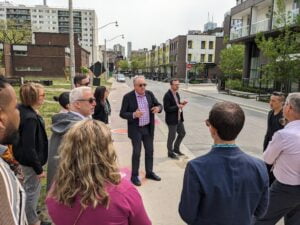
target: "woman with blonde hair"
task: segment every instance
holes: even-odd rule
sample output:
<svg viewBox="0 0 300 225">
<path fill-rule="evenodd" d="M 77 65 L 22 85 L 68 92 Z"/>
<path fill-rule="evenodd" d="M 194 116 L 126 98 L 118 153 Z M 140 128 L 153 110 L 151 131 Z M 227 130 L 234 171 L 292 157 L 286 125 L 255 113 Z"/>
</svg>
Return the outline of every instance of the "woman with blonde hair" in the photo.
<svg viewBox="0 0 300 225">
<path fill-rule="evenodd" d="M 135 187 L 126 179 L 122 177 L 116 163 L 116 154 L 113 145 L 110 131 L 104 123 L 94 120 L 88 119 L 76 123 L 65 135 L 59 149 L 59 156 L 60 160 L 58 170 L 53 185 L 48 194 L 46 202 L 49 214 L 56 225 L 125 225 L 152 225 L 145 211 L 141 197 Z"/>
<path fill-rule="evenodd" d="M 44 88 L 42 85 L 35 83 L 24 83 L 20 89 L 20 97 L 21 103 L 18 108 L 20 112 L 20 123 L 19 132 L 20 138 L 18 144 L 13 147 L 13 150 L 15 158 L 21 165 L 22 170 L 24 177 L 24 187 L 26 194 L 26 205 L 25 210 L 29 225 L 39 225 L 40 223 L 37 213 L 37 205 L 40 193 L 41 186 L 40 179 L 45 177 L 45 173 L 42 166 L 46 164 L 48 155 L 48 141 L 45 129 L 45 124 L 43 119 L 39 114 L 38 110 L 44 102 L 45 94 Z"/>
</svg>

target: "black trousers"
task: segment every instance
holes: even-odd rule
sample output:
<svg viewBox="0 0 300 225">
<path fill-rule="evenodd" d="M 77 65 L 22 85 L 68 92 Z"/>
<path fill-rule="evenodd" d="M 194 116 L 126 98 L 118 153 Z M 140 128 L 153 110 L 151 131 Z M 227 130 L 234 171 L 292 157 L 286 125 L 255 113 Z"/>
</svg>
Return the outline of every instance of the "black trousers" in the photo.
<svg viewBox="0 0 300 225">
<path fill-rule="evenodd" d="M 272 185 L 270 191 L 270 197 L 268 209 L 266 214 L 263 218 L 257 219 L 255 225 L 274 225 L 284 216 L 284 225 L 300 225 L 300 185 L 295 186 L 283 184 L 275 180 Z"/>
<path fill-rule="evenodd" d="M 132 176 L 138 176 L 139 172 L 140 159 L 142 144 L 142 142 L 145 150 L 145 166 L 146 174 L 151 174 L 153 170 L 153 138 L 150 134 L 150 126 L 139 127 L 139 132 L 137 138 L 131 140 L 133 148 L 132 161 Z"/>
<path fill-rule="evenodd" d="M 167 145 L 168 153 L 172 153 L 174 151 L 180 151 L 180 145 L 186 133 L 185 130 L 183 122 L 180 121 L 177 125 L 168 125 L 169 132 L 168 135 Z M 176 133 L 178 134 L 176 140 L 175 139 L 176 135 Z M 174 139 L 175 141 L 175 144 L 174 141 Z M 174 143 L 174 145 L 172 144 Z"/>
</svg>

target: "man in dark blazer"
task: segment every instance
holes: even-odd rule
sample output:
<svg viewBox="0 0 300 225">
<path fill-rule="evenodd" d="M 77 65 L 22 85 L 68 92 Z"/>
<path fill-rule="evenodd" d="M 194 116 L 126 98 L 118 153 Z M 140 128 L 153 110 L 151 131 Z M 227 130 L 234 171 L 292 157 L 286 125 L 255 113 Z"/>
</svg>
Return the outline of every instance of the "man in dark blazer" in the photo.
<svg viewBox="0 0 300 225">
<path fill-rule="evenodd" d="M 180 96 L 178 92 L 180 83 L 178 79 L 172 79 L 170 82 L 170 88 L 164 96 L 163 101 L 165 113 L 165 120 L 169 130 L 167 144 L 168 153 L 168 157 L 178 160 L 177 155 L 184 155 L 180 150 L 180 145 L 186 133 L 183 122 L 184 121 L 183 116 L 183 112 L 182 110 L 187 103 L 187 101 L 180 102 Z M 174 142 L 176 135 L 176 133 L 178 134 L 175 143 Z"/>
<path fill-rule="evenodd" d="M 162 106 L 157 100 L 151 91 L 146 91 L 146 84 L 144 76 L 136 76 L 133 80 L 134 90 L 128 93 L 123 97 L 122 106 L 120 112 L 120 117 L 127 120 L 128 126 L 128 136 L 131 140 L 133 148 L 132 161 L 132 172 L 131 179 L 132 183 L 138 186 L 142 185 L 138 177 L 139 171 L 140 158 L 142 143 L 142 141 L 145 149 L 145 156 L 146 178 L 158 181 L 162 179 L 153 172 L 153 145 L 155 120 L 154 114 L 162 112 Z"/>
<path fill-rule="evenodd" d="M 269 183 L 267 170 L 263 161 L 245 153 L 235 144 L 235 140 L 243 127 L 245 119 L 244 113 L 240 106 L 234 103 L 228 102 L 221 102 L 215 104 L 209 114 L 206 124 L 213 139 L 214 144 L 209 152 L 188 162 L 185 172 L 183 186 L 179 208 L 179 212 L 182 219 L 189 225 L 207 224 L 230 225 L 251 225 L 253 221 L 253 217 L 260 217 L 265 214 L 268 206 L 269 193 L 268 188 Z"/>
</svg>

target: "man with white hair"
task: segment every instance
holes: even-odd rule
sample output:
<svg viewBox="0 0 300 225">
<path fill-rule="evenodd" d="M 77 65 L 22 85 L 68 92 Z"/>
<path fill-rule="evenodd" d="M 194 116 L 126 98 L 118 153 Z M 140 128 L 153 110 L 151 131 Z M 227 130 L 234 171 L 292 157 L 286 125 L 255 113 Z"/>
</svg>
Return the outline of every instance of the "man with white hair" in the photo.
<svg viewBox="0 0 300 225">
<path fill-rule="evenodd" d="M 140 153 L 141 155 L 142 141 L 145 149 L 145 160 L 146 178 L 151 179 L 156 181 L 160 181 L 162 179 L 153 172 L 153 151 L 154 129 L 155 124 L 154 115 L 162 111 L 162 106 L 155 97 L 151 91 L 146 90 L 146 82 L 144 76 L 136 76 L 133 80 L 134 90 L 128 93 L 123 97 L 122 106 L 120 112 L 120 117 L 127 120 L 128 126 L 128 136 L 131 140 L 133 148 L 132 159 L 132 169 L 131 180 L 134 185 L 138 186 L 142 185 L 139 178 Z"/>
<path fill-rule="evenodd" d="M 288 123 L 283 129 L 276 132 L 263 155 L 264 160 L 267 164 L 274 165 L 273 173 L 276 179 L 272 185 L 270 191 L 270 200 L 268 209 L 266 215 L 262 218 L 258 219 L 255 225 L 275 225 L 283 216 L 285 221 L 285 225 L 300 225 L 300 146 L 300 93 L 291 93 L 287 98 L 283 110 L 283 115 Z"/>
<path fill-rule="evenodd" d="M 50 140 L 48 161 L 47 184 L 47 191 L 50 188 L 58 165 L 58 148 L 60 144 L 61 140 L 63 136 L 69 129 L 73 124 L 84 119 L 89 118 L 93 114 L 96 103 L 93 94 L 91 87 L 85 87 L 81 86 L 83 87 L 78 87 L 73 89 L 70 93 L 70 111 L 67 113 L 59 113 L 52 117 L 52 135 Z"/>
</svg>

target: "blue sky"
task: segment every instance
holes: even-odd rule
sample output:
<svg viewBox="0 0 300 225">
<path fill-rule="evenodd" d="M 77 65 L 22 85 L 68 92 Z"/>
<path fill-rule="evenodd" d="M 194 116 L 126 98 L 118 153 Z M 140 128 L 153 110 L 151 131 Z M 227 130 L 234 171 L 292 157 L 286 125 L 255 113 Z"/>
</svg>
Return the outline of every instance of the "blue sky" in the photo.
<svg viewBox="0 0 300 225">
<path fill-rule="evenodd" d="M 207 1 L 201 0 L 73 0 L 73 4 L 75 8 L 95 9 L 98 17 L 98 25 L 101 26 L 109 22 L 117 20 L 120 26 L 117 28 L 113 26 L 109 26 L 99 32 L 99 43 L 104 44 L 104 38 L 109 39 L 120 34 L 125 34 L 125 39 L 117 39 L 108 44 L 109 48 L 114 44 L 119 43 L 126 46 L 127 41 L 131 41 L 134 49 L 145 48 L 149 48 L 153 45 L 162 43 L 171 38 L 181 35 L 187 34 L 187 30 L 203 30 L 203 26 L 208 20 L 208 12 L 211 18 L 221 26 L 224 18 L 225 13 L 235 6 L 237 0 L 211 0 Z M 47 0 L 47 4 L 51 7 L 68 7 L 68 0 Z M 43 4 L 43 0 L 14 0 L 13 3 L 19 4 L 32 5 Z"/>
</svg>

